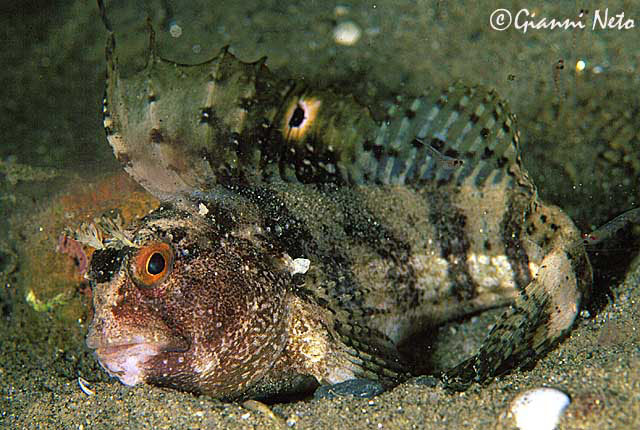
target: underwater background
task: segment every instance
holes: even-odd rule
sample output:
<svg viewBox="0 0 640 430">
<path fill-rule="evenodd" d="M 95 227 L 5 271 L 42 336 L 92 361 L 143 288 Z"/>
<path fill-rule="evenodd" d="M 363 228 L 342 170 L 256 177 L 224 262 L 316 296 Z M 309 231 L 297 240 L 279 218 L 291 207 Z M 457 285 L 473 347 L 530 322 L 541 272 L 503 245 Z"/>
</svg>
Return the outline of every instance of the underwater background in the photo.
<svg viewBox="0 0 640 430">
<path fill-rule="evenodd" d="M 438 386 L 411 381 L 373 399 L 344 398 L 300 401 L 263 407 L 223 403 L 218 400 L 144 386 L 129 388 L 108 377 L 83 343 L 91 313 L 88 287 L 80 274 L 83 262 L 81 253 L 60 240 L 65 230 L 113 208 L 120 208 L 125 219 L 132 219 L 153 209 L 158 202 L 127 177 L 115 160 L 103 133 L 101 113 L 105 71 L 104 48 L 107 34 L 93 1 L 29 1 L 0 6 L 2 43 L 0 145 L 0 425 L 9 428 L 263 428 L 341 428 L 347 421 L 353 428 L 513 428 L 508 405 L 519 392 L 539 386 L 557 387 L 573 398 L 558 428 L 638 428 L 640 424 L 640 369 L 638 228 L 622 230 L 616 238 L 589 250 L 596 277 L 594 297 L 587 304 L 569 337 L 531 370 L 514 372 L 483 387 L 475 386 L 463 393 L 450 394 Z M 167 1 L 105 2 L 117 39 L 120 62 L 130 74 L 144 67 L 148 43 L 147 16 L 156 28 L 160 56 L 189 65 L 214 57 L 226 44 L 239 59 L 250 62 L 267 55 L 267 65 L 275 74 L 350 93 L 373 109 L 399 94 L 414 95 L 429 87 L 446 87 L 455 80 L 495 88 L 517 116 L 522 139 L 522 158 L 543 199 L 561 206 L 585 232 L 638 205 L 640 161 L 639 39 L 640 35 L 640 3 L 629 1 L 594 2 L 452 1 L 275 1 L 245 2 Z M 497 31 L 494 10 L 504 9 L 513 16 L 526 8 L 534 23 L 544 17 L 583 23 L 585 28 L 560 29 L 511 28 Z M 454 346 L 487 329 L 476 325 L 450 324 L 438 335 Z M 593 27 L 595 16 L 610 18 L 607 28 Z M 87 381 L 83 392 L 77 378 Z"/>
</svg>

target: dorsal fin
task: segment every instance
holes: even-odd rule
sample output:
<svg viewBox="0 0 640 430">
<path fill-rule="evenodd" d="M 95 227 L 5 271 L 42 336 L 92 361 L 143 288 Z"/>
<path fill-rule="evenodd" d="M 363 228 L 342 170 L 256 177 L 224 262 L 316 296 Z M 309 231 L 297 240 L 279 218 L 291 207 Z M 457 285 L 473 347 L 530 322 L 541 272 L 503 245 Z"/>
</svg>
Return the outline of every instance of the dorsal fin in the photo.
<svg viewBox="0 0 640 430">
<path fill-rule="evenodd" d="M 483 183 L 494 170 L 506 171 L 512 164 L 519 164 L 518 151 L 518 134 L 515 124 L 515 118 L 494 91 L 487 91 L 480 87 L 467 87 L 461 84 L 455 84 L 442 93 L 434 92 L 415 99 L 408 106 L 394 105 L 389 112 L 389 118 L 379 128 L 372 142 L 366 142 L 362 154 L 347 171 L 350 181 L 358 183 L 409 184 L 419 185 L 431 181 L 460 183 L 472 175 L 477 185 Z M 434 151 L 452 159 L 462 161 L 461 165 L 446 163 L 434 155 Z"/>
<path fill-rule="evenodd" d="M 391 184 L 419 186 L 432 182 L 460 184 L 469 178 L 481 185 L 491 174 L 498 181 L 513 165 L 519 165 L 515 119 L 506 106 L 493 91 L 456 84 L 443 91 L 433 91 L 414 99 L 394 104 L 383 122 L 375 121 L 368 108 L 358 103 L 353 96 L 330 90 L 313 90 L 303 83 L 279 79 L 266 69 L 263 58 L 252 64 L 238 61 L 225 47 L 214 59 L 195 65 L 183 65 L 161 58 L 156 52 L 154 32 L 150 26 L 148 63 L 144 70 L 129 78 L 121 78 L 115 56 L 115 36 L 111 33 L 107 45 L 107 84 L 104 108 L 104 125 L 115 154 L 127 171 L 144 187 L 161 200 L 173 200 L 195 192 L 206 192 L 217 184 L 280 180 L 308 183 L 331 182 L 356 185 L 369 184 Z"/>
<path fill-rule="evenodd" d="M 262 149 L 262 176 L 306 183 L 333 181 L 355 185 L 376 184 L 421 185 L 432 181 L 461 183 L 471 176 L 479 186 L 494 172 L 498 181 L 511 166 L 520 164 L 518 156 L 518 134 L 515 124 L 515 118 L 494 91 L 454 84 L 443 92 L 434 91 L 409 102 L 394 104 L 389 110 L 387 118 L 381 123 L 375 122 L 367 108 L 357 103 L 354 98 L 330 90 L 314 91 L 302 86 L 293 88 L 285 98 L 275 119 L 269 141 Z"/>
<path fill-rule="evenodd" d="M 107 44 L 107 78 L 103 111 L 103 120 L 107 136 L 117 158 L 137 182 L 161 200 L 172 200 L 196 191 L 205 191 L 214 184 L 241 176 L 255 176 L 260 158 L 260 145 L 268 140 L 270 125 L 279 105 L 281 86 L 264 67 L 238 61 L 225 47 L 218 56 L 197 65 L 182 65 L 160 57 L 156 52 L 151 28 L 149 55 L 146 67 L 136 75 L 126 78 L 121 76 L 115 52 L 115 36 L 110 34 Z"/>
</svg>

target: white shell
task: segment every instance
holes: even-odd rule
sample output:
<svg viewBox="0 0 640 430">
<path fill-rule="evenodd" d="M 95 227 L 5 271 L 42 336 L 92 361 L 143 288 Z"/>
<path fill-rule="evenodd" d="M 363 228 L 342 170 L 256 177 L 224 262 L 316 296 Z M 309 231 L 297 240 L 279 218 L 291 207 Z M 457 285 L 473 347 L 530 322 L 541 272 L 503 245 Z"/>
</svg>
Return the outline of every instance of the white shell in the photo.
<svg viewBox="0 0 640 430">
<path fill-rule="evenodd" d="M 310 260 L 303 258 L 299 258 L 293 259 L 287 254 L 283 254 L 283 261 L 288 269 L 292 275 L 299 274 L 303 274 L 307 272 L 310 266 Z"/>
<path fill-rule="evenodd" d="M 360 39 L 362 32 L 359 26 L 355 23 L 351 21 L 345 21 L 336 26 L 333 32 L 333 36 L 334 40 L 337 44 L 344 45 L 348 46 L 353 45 Z"/>
<path fill-rule="evenodd" d="M 202 203 L 200 203 L 198 207 L 199 209 L 198 213 L 202 216 L 206 216 L 209 212 L 209 209 Z"/>
<path fill-rule="evenodd" d="M 544 387 L 529 390 L 518 395 L 511 404 L 511 411 L 517 426 L 521 430 L 553 430 L 556 426 L 564 411 L 570 403 L 570 399 L 568 395 L 557 389 Z"/>
<path fill-rule="evenodd" d="M 95 391 L 91 388 L 89 382 L 80 376 L 78 376 L 77 381 L 80 388 L 87 396 L 90 396 L 95 395 Z"/>
<path fill-rule="evenodd" d="M 169 31 L 172 37 L 177 38 L 179 38 L 182 34 L 182 29 L 178 24 L 174 23 L 170 26 L 170 27 Z"/>
<path fill-rule="evenodd" d="M 291 269 L 291 273 L 292 275 L 297 274 L 303 274 L 307 272 L 310 266 L 310 260 L 302 258 L 297 258 L 293 260 Z"/>
</svg>

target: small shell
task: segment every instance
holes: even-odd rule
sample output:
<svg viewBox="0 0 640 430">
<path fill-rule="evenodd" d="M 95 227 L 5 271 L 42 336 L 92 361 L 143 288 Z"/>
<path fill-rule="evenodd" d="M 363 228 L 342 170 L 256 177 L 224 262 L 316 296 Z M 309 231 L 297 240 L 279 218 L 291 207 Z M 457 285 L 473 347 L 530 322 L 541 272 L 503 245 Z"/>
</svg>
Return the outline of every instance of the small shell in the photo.
<svg viewBox="0 0 640 430">
<path fill-rule="evenodd" d="M 274 428 L 285 428 L 287 427 L 284 419 L 276 415 L 268 406 L 261 402 L 254 400 L 247 400 L 242 403 L 242 407 L 248 410 L 264 414 L 272 423 Z M 240 417 L 244 419 L 248 419 L 251 414 L 247 413 Z"/>
<path fill-rule="evenodd" d="M 291 271 L 292 275 L 295 274 L 303 274 L 307 272 L 310 266 L 310 261 L 309 259 L 301 258 L 297 258 L 292 261 Z"/>
<path fill-rule="evenodd" d="M 333 32 L 333 36 L 334 40 L 337 44 L 348 46 L 354 45 L 360 38 L 362 32 L 359 26 L 355 23 L 351 21 L 345 21 L 336 26 Z"/>
<path fill-rule="evenodd" d="M 300 258 L 293 259 L 287 254 L 282 255 L 282 260 L 289 271 L 290 271 L 291 275 L 299 274 L 303 274 L 307 272 L 310 266 L 310 259 Z"/>
<path fill-rule="evenodd" d="M 78 377 L 77 381 L 80 388 L 86 395 L 91 396 L 95 395 L 95 391 L 92 390 L 90 386 L 88 381 L 87 381 L 83 378 L 79 376 Z"/>
<path fill-rule="evenodd" d="M 529 390 L 517 396 L 511 403 L 511 411 L 517 426 L 521 430 L 553 430 L 556 426 L 564 411 L 570 403 L 570 397 L 558 389 L 544 387 Z"/>
<path fill-rule="evenodd" d="M 170 33 L 173 38 L 179 38 L 182 34 L 182 29 L 178 24 L 174 22 L 170 27 L 169 30 Z"/>
<path fill-rule="evenodd" d="M 202 216 L 206 216 L 209 212 L 209 209 L 202 203 L 200 203 L 198 207 L 199 209 L 198 213 Z"/>
</svg>

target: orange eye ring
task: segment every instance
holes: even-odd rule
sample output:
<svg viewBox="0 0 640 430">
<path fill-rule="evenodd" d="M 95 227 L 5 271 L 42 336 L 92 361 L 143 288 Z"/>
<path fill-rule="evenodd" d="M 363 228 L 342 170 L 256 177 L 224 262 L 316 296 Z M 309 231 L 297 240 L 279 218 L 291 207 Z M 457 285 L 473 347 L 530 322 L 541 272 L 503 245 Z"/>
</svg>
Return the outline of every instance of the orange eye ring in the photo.
<svg viewBox="0 0 640 430">
<path fill-rule="evenodd" d="M 167 276 L 171 269 L 173 264 L 173 250 L 167 243 L 155 243 L 146 246 L 139 249 L 134 259 L 134 274 L 136 279 L 141 286 L 147 287 L 151 287 L 161 281 Z"/>
</svg>

